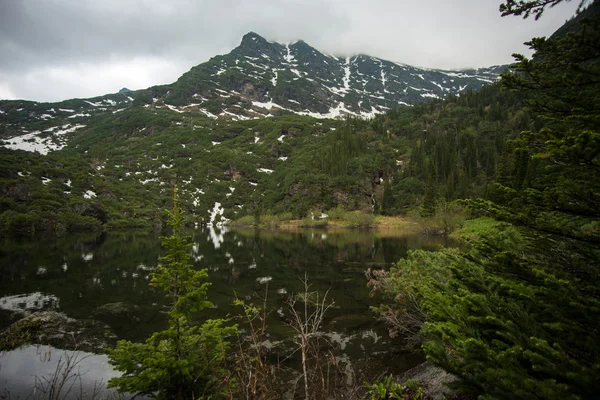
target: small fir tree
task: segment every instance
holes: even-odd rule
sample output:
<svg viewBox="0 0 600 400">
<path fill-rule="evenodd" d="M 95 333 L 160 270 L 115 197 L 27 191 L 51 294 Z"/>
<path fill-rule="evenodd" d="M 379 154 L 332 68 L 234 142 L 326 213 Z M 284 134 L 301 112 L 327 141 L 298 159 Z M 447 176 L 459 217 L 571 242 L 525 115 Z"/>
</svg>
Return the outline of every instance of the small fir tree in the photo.
<svg viewBox="0 0 600 400">
<path fill-rule="evenodd" d="M 160 264 L 153 274 L 150 285 L 164 290 L 169 301 L 168 326 L 165 330 L 156 332 L 143 343 L 135 343 L 125 340 L 119 341 L 115 349 L 108 350 L 109 361 L 115 369 L 123 373 L 122 377 L 112 378 L 107 385 L 116 388 L 121 393 L 125 392 L 161 399 L 178 399 L 201 398 L 217 394 L 223 390 L 223 385 L 228 375 L 223 366 L 224 357 L 229 347 L 224 338 L 236 332 L 236 326 L 224 326 L 225 320 L 208 320 L 201 324 L 196 323 L 196 312 L 212 306 L 211 302 L 207 300 L 207 291 L 210 284 L 206 279 L 208 275 L 206 269 L 196 270 L 189 263 L 189 237 L 183 235 L 184 215 L 178 203 L 175 187 L 172 212 L 167 211 L 169 218 L 168 224 L 174 229 L 170 237 L 161 237 L 163 247 L 167 250 L 166 255 L 159 259 Z"/>
</svg>

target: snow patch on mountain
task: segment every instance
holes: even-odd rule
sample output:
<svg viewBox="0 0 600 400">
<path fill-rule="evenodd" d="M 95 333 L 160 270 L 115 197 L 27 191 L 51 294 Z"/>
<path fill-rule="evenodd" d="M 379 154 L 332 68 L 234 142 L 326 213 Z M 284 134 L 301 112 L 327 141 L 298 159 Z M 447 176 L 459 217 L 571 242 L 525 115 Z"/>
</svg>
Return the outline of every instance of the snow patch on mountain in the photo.
<svg viewBox="0 0 600 400">
<path fill-rule="evenodd" d="M 50 152 L 60 150 L 67 145 L 67 140 L 63 135 L 74 132 L 78 129 L 86 127 L 86 125 L 79 124 L 72 126 L 69 123 L 60 127 L 54 127 L 44 130 L 43 133 L 39 131 L 35 131 L 27 134 L 14 137 L 0 142 L 0 146 L 10 149 L 17 150 L 22 150 L 30 152 L 37 152 L 42 155 L 46 155 Z"/>
<path fill-rule="evenodd" d="M 296 61 L 294 56 L 291 53 L 291 51 L 288 43 L 285 45 L 287 53 L 284 56 L 284 58 L 288 64 L 290 64 L 295 61 Z"/>
<path fill-rule="evenodd" d="M 343 79 L 344 91 L 346 93 L 348 93 L 350 89 L 350 79 L 351 75 L 350 64 L 350 57 L 346 57 L 346 64 L 344 68 L 344 74 L 345 74 Z"/>
</svg>

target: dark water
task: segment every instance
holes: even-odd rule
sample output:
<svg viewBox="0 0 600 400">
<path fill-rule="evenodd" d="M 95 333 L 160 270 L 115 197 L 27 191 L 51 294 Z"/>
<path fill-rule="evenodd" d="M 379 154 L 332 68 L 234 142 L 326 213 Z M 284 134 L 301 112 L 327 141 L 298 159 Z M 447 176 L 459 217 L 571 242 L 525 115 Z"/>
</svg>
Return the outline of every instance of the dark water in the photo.
<svg viewBox="0 0 600 400">
<path fill-rule="evenodd" d="M 192 238 L 192 261 L 195 266 L 208 269 L 211 285 L 209 297 L 216 307 L 205 312 L 210 318 L 240 315 L 242 310 L 231 305 L 236 297 L 258 303 L 268 290 L 270 343 L 276 343 L 286 339 L 292 333 L 285 323 L 285 301 L 291 294 L 303 291 L 302 279 L 306 274 L 311 284 L 311 291 L 329 292 L 328 297 L 336 303 L 327 313 L 323 326 L 324 335 L 335 349 L 337 356 L 351 364 L 357 374 L 361 368 L 376 370 L 380 373 L 406 370 L 420 361 L 418 356 L 401 352 L 397 343 L 388 338 L 385 326 L 375 321 L 369 307 L 379 301 L 370 297 L 364 274 L 367 267 L 388 268 L 405 255 L 409 249 L 436 249 L 447 244 L 441 239 L 394 231 L 323 230 L 283 231 L 235 230 L 206 228 L 188 231 Z M 56 239 L 39 239 L 3 240 L 0 245 L 0 330 L 19 319 L 26 312 L 38 310 L 57 310 L 73 318 L 93 318 L 107 323 L 120 338 L 142 341 L 152 332 L 163 327 L 165 322 L 162 312 L 163 293 L 148 286 L 149 275 L 163 253 L 158 234 L 134 233 L 108 234 L 67 236 Z M 0 387 L 12 369 L 0 360 Z M 107 311 L 103 304 L 124 302 L 119 312 Z"/>
</svg>

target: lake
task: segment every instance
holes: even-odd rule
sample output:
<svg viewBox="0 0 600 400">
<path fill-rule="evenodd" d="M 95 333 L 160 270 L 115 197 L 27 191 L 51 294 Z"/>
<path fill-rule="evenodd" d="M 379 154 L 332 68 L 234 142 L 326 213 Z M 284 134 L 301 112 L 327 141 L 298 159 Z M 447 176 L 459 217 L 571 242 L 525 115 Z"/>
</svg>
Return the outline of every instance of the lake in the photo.
<svg viewBox="0 0 600 400">
<path fill-rule="evenodd" d="M 367 268 L 389 268 L 412 249 L 437 249 L 448 244 L 442 239 L 394 230 L 268 230 L 212 228 L 190 229 L 192 263 L 198 268 L 208 268 L 211 285 L 208 298 L 216 305 L 203 313 L 210 318 L 241 315 L 242 310 L 232 304 L 235 298 L 259 304 L 266 293 L 269 313 L 269 344 L 283 343 L 292 333 L 286 322 L 286 298 L 303 290 L 302 278 L 306 275 L 311 285 L 310 290 L 325 294 L 335 303 L 327 312 L 323 325 L 323 336 L 337 356 L 360 382 L 371 374 L 396 373 L 404 371 L 422 361 L 420 356 L 401 351 L 400 342 L 389 339 L 386 327 L 375 319 L 368 307 L 378 304 L 378 299 L 370 297 L 364 273 Z M 0 250 L 0 330 L 5 328 L 28 312 L 43 310 L 55 310 L 77 319 L 92 318 L 108 324 L 119 338 L 142 341 L 153 332 L 165 327 L 163 292 L 148 286 L 149 275 L 156 266 L 158 257 L 163 254 L 158 233 L 127 232 L 78 235 L 68 235 L 58 238 L 2 239 Z M 40 362 L 39 352 L 28 347 L 0 356 L 0 389 L 10 387 L 11 393 L 24 392 L 33 382 L 34 373 L 26 380 L 17 366 Z M 97 379 L 107 379 L 114 373 L 104 359 L 89 356 L 94 363 L 89 368 Z M 36 374 L 43 374 L 43 369 L 27 368 Z"/>
</svg>

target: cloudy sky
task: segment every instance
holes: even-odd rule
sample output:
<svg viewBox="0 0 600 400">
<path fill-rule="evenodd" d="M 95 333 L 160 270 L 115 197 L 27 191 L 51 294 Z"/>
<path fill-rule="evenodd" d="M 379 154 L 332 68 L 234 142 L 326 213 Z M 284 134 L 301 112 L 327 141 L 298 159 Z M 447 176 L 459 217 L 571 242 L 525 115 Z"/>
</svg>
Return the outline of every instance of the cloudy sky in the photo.
<svg viewBox="0 0 600 400">
<path fill-rule="evenodd" d="M 510 63 L 514 52 L 529 54 L 522 43 L 536 36 L 548 36 L 574 14 L 578 1 L 562 4 L 547 11 L 540 20 L 501 17 L 497 9 L 502 0 L 104 0 L 0 0 L 0 99 L 26 99 L 40 101 L 54 101 L 76 97 L 89 97 L 115 92 L 124 87 L 138 89 L 174 81 L 184 72 L 215 55 L 227 53 L 239 44 L 243 34 L 253 30 L 270 41 L 288 42 L 301 39 L 322 51 L 342 56 L 363 53 L 389 60 L 426 67 L 450 69 Z"/>
</svg>

